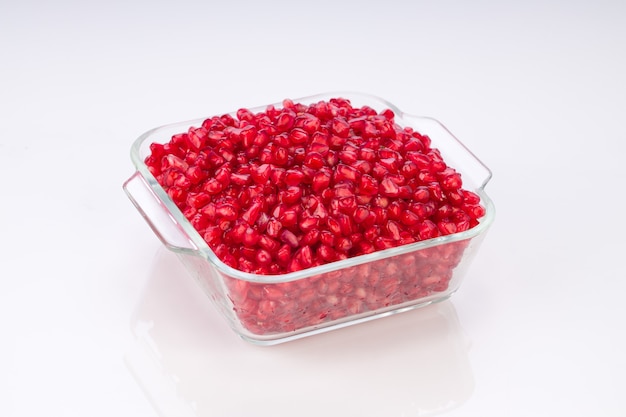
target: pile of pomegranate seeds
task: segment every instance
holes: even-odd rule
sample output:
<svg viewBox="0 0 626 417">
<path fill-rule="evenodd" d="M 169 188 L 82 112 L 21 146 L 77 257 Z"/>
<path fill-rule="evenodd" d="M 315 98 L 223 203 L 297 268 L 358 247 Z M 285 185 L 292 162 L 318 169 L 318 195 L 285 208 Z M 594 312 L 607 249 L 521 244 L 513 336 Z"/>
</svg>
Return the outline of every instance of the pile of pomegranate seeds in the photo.
<svg viewBox="0 0 626 417">
<path fill-rule="evenodd" d="M 284 100 L 282 109 L 271 106 L 256 114 L 241 108 L 234 117 L 228 114 L 207 119 L 199 126 L 173 136 L 167 144 L 151 144 L 151 153 L 145 161 L 150 171 L 220 259 L 226 264 L 241 271 L 265 275 L 283 274 L 402 245 L 467 230 L 477 224 L 484 213 L 478 194 L 462 189 L 461 175 L 446 165 L 437 149 L 431 147 L 430 139 L 408 127 L 402 127 L 394 122 L 394 113 L 388 109 L 379 113 L 369 107 L 353 107 L 348 99 L 337 98 L 306 105 Z M 230 296 L 240 317 L 248 329 L 262 333 L 286 331 L 427 296 L 433 291 L 444 291 L 467 242 L 456 242 L 427 250 L 423 253 L 405 255 L 330 273 L 299 281 L 276 284 L 262 284 L 233 279 L 229 281 Z"/>
</svg>

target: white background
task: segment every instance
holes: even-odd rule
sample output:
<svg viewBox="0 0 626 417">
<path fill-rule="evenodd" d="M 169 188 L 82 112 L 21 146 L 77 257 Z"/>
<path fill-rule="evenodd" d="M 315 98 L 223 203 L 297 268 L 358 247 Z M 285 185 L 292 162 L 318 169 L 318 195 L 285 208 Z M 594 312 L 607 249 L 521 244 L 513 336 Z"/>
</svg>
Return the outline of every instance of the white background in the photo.
<svg viewBox="0 0 626 417">
<path fill-rule="evenodd" d="M 70 1 L 46 2 L 0 0 L 0 416 L 425 416 L 626 416 L 626 279 L 625 260 L 626 45 L 626 3 L 619 1 L 427 1 L 192 2 Z M 382 96 L 409 112 L 438 118 L 491 168 L 495 176 L 486 189 L 495 201 L 498 216 L 458 293 L 449 301 L 421 310 L 274 347 L 260 348 L 244 343 L 229 330 L 172 254 L 163 248 L 121 190 L 122 183 L 134 172 L 128 150 L 136 136 L 158 125 L 334 90 L 360 91 Z"/>
</svg>

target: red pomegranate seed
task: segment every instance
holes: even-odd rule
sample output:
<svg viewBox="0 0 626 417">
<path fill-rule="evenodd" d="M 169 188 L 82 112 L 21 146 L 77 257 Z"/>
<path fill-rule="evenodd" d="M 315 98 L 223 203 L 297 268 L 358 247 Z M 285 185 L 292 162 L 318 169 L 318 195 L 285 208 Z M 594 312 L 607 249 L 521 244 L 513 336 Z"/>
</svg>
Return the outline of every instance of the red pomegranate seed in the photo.
<svg viewBox="0 0 626 417">
<path fill-rule="evenodd" d="M 412 226 L 418 223 L 420 220 L 419 216 L 418 216 L 413 212 L 409 210 L 405 210 L 401 213 L 400 217 L 400 221 L 404 224 L 408 226 Z"/>
<path fill-rule="evenodd" d="M 257 200 L 251 204 L 248 208 L 240 217 L 248 223 L 248 224 L 252 225 L 257 222 L 263 208 L 263 203 Z"/>
<path fill-rule="evenodd" d="M 321 125 L 320 119 L 314 115 L 309 113 L 304 113 L 297 116 L 295 120 L 295 126 L 302 129 L 310 134 L 312 134 L 318 131 Z"/>
<path fill-rule="evenodd" d="M 268 221 L 267 225 L 266 232 L 269 237 L 276 238 L 278 237 L 282 228 L 282 224 L 278 219 L 274 218 L 270 218 Z"/>
<path fill-rule="evenodd" d="M 318 256 L 323 260 L 327 262 L 331 262 L 335 260 L 336 258 L 336 253 L 334 249 L 333 250 L 331 246 L 325 244 L 321 244 L 318 248 L 317 253 Z"/>
<path fill-rule="evenodd" d="M 360 175 L 359 171 L 352 167 L 344 164 L 338 164 L 335 168 L 335 176 L 334 178 L 335 182 L 345 181 L 354 182 L 358 179 Z"/>
<path fill-rule="evenodd" d="M 289 136 L 288 136 L 291 143 L 291 144 L 298 145 L 306 144 L 309 140 L 309 134 L 304 129 L 298 128 L 294 128 L 289 132 Z"/>
<path fill-rule="evenodd" d="M 318 194 L 322 192 L 323 190 L 327 189 L 330 184 L 331 180 L 331 175 L 323 171 L 321 171 L 314 175 L 311 185 L 311 188 L 314 193 Z"/>
<path fill-rule="evenodd" d="M 248 247 L 255 247 L 260 238 L 260 234 L 259 233 L 256 229 L 249 227 L 248 227 L 245 232 L 242 241 L 243 244 Z"/>
<path fill-rule="evenodd" d="M 237 219 L 238 215 L 238 213 L 236 209 L 233 205 L 226 203 L 220 205 L 216 207 L 216 212 L 217 216 L 219 216 L 227 220 L 233 220 Z"/>
<path fill-rule="evenodd" d="M 283 132 L 288 130 L 294 126 L 296 115 L 292 110 L 288 109 L 284 109 L 278 116 L 275 123 L 276 128 Z"/>
<path fill-rule="evenodd" d="M 262 165 L 250 167 L 250 174 L 254 182 L 258 184 L 265 184 L 269 180 L 272 170 L 272 166 L 268 164 L 260 164 Z"/>
<path fill-rule="evenodd" d="M 276 253 L 276 257 L 277 261 L 281 266 L 286 267 L 290 262 L 292 255 L 291 251 L 291 247 L 289 244 L 285 243 L 280 247 Z"/>
<path fill-rule="evenodd" d="M 316 228 L 312 228 L 305 233 L 300 241 L 300 244 L 305 245 L 314 245 L 319 242 L 321 234 L 321 232 Z"/>
<path fill-rule="evenodd" d="M 418 236 L 421 240 L 425 240 L 439 236 L 438 235 L 438 231 L 437 227 L 431 220 L 426 220 L 420 224 L 418 228 Z"/>
<path fill-rule="evenodd" d="M 286 209 L 282 211 L 278 218 L 281 224 L 285 227 L 289 227 L 293 226 L 297 223 L 298 219 L 298 214 L 295 208 L 291 207 Z"/>
<path fill-rule="evenodd" d="M 400 192 L 399 186 L 393 181 L 389 178 L 384 178 L 380 184 L 379 190 L 382 195 L 389 197 L 395 197 L 399 196 Z"/>
<path fill-rule="evenodd" d="M 353 244 L 351 240 L 347 237 L 340 237 L 337 241 L 336 246 L 336 250 L 347 253 L 348 252 L 352 249 Z"/>
<path fill-rule="evenodd" d="M 331 130 L 333 134 L 340 138 L 347 138 L 350 132 L 350 125 L 343 117 L 337 117 L 332 120 L 331 125 Z"/>
<path fill-rule="evenodd" d="M 283 229 L 280 236 L 281 241 L 282 241 L 287 244 L 291 247 L 293 248 L 297 248 L 299 244 L 298 238 L 297 237 L 294 233 L 287 229 Z"/>
<path fill-rule="evenodd" d="M 271 253 L 276 253 L 280 246 L 280 243 L 276 240 L 269 236 L 268 235 L 260 234 L 258 242 L 259 247 L 263 248 Z"/>
<path fill-rule="evenodd" d="M 272 256 L 270 252 L 268 250 L 264 249 L 260 249 L 256 254 L 256 261 L 259 265 L 264 266 L 269 265 L 272 261 Z"/>
</svg>

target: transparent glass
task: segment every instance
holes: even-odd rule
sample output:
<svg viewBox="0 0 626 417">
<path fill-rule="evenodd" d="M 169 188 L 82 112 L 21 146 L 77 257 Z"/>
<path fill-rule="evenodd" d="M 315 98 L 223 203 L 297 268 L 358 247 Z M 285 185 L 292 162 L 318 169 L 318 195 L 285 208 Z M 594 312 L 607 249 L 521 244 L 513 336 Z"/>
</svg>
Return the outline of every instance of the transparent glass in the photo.
<svg viewBox="0 0 626 417">
<path fill-rule="evenodd" d="M 368 106 L 378 111 L 388 108 L 395 112 L 397 123 L 429 136 L 433 147 L 439 150 L 447 164 L 462 174 L 464 188 L 479 194 L 486 212 L 478 225 L 466 231 L 368 254 L 282 275 L 257 275 L 236 270 L 221 262 L 151 174 L 144 162 L 152 142 L 167 143 L 174 134 L 188 131 L 189 127 L 201 125 L 204 118 L 158 127 L 140 136 L 131 146 L 131 157 L 137 171 L 124 183 L 124 189 L 133 203 L 166 247 L 175 252 L 237 334 L 246 340 L 260 344 L 275 344 L 387 316 L 448 299 L 459 287 L 481 242 L 495 215 L 494 206 L 484 189 L 491 177 L 491 171 L 440 123 L 432 118 L 408 115 L 387 101 L 368 95 L 338 92 L 297 99 L 293 101 L 306 104 L 337 97 L 349 99 L 353 106 Z M 263 106 L 250 109 L 256 113 L 267 108 Z M 279 108 L 282 103 L 271 103 Z"/>
</svg>

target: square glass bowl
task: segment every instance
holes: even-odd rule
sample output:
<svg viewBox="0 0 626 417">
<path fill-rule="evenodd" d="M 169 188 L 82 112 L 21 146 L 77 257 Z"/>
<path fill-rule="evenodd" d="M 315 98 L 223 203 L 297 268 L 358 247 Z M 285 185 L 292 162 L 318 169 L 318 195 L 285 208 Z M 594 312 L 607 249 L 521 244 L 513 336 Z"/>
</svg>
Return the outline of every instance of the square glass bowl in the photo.
<svg viewBox="0 0 626 417">
<path fill-rule="evenodd" d="M 431 118 L 406 114 L 389 102 L 370 95 L 338 92 L 294 99 L 296 103 L 311 104 L 337 97 L 349 99 L 353 107 L 369 106 L 379 112 L 389 108 L 395 112 L 395 122 L 430 137 L 433 148 L 438 149 L 447 164 L 461 174 L 464 188 L 479 194 L 485 213 L 477 226 L 465 231 L 355 257 L 281 275 L 259 275 L 236 270 L 221 261 L 187 219 L 150 172 L 144 161 L 150 153 L 150 143 L 168 143 L 172 136 L 201 125 L 204 118 L 158 127 L 143 134 L 131 146 L 131 157 L 137 171 L 124 183 L 124 191 L 164 245 L 176 254 L 235 332 L 247 341 L 267 345 L 283 342 L 399 313 L 448 299 L 458 288 L 495 215 L 494 205 L 483 189 L 491 178 L 491 171 L 480 161 L 439 122 Z M 267 106 L 249 109 L 255 113 L 265 110 Z M 281 103 L 272 103 L 277 108 L 283 107 Z"/>
</svg>

